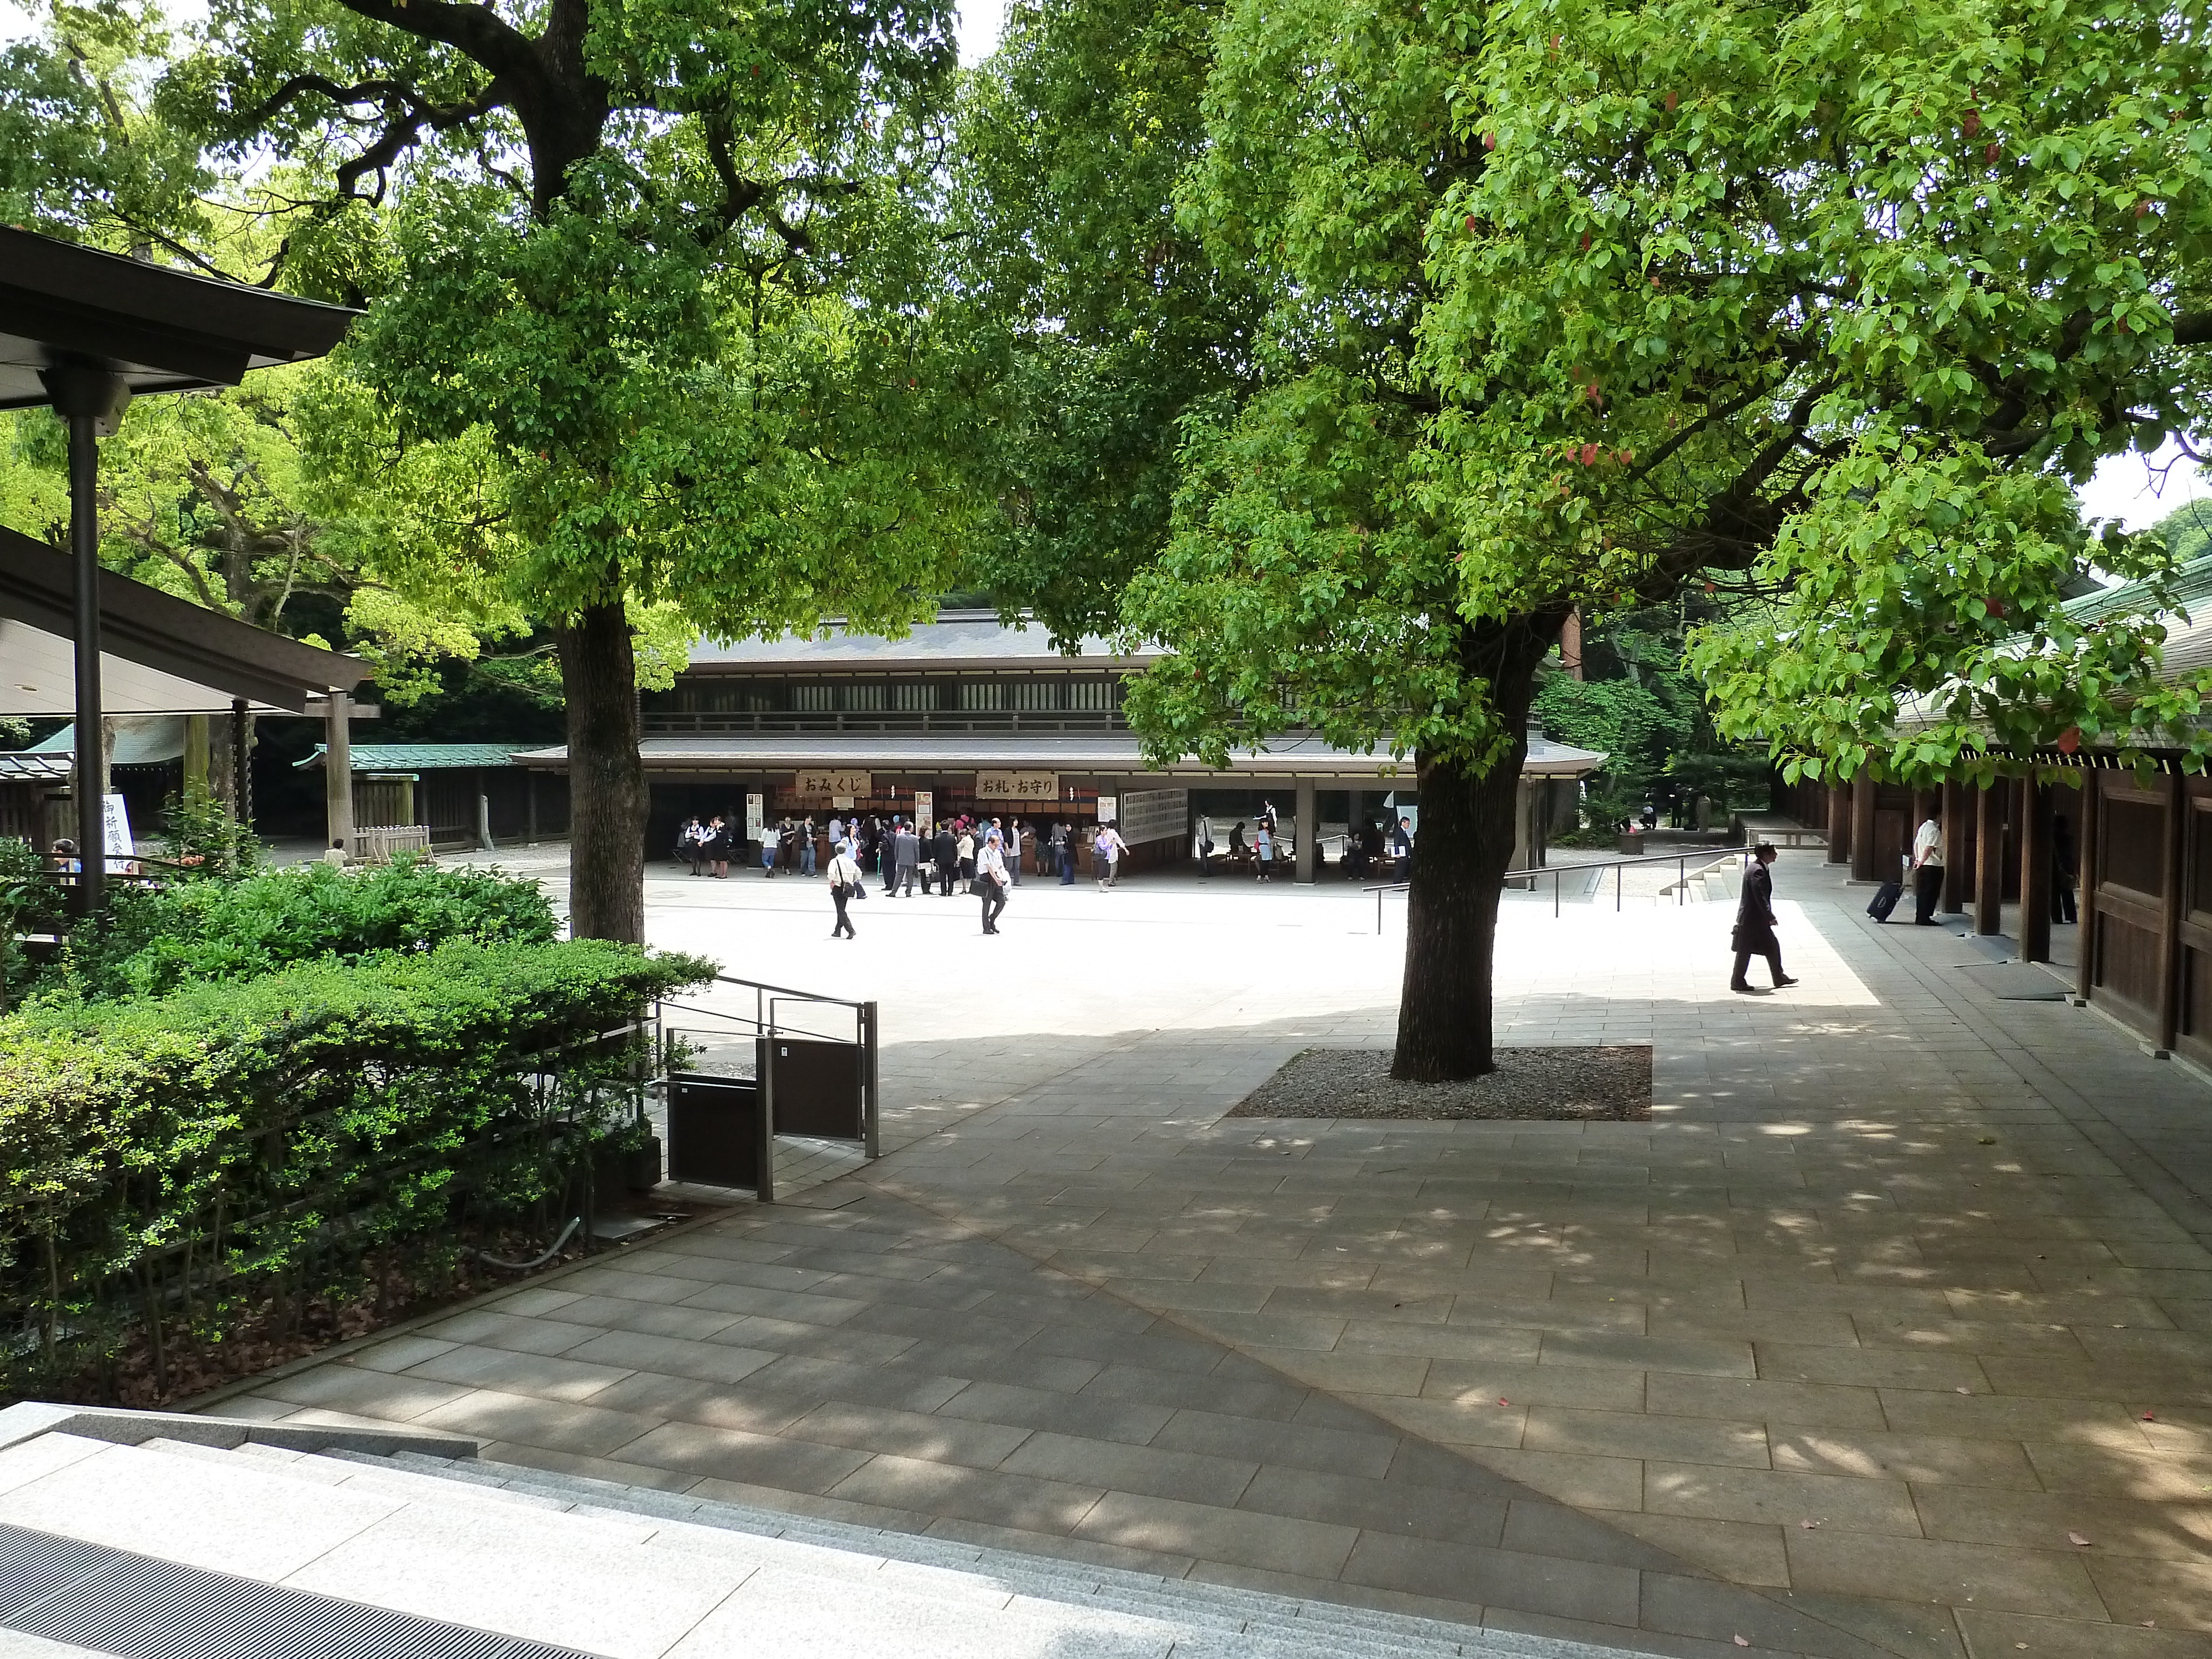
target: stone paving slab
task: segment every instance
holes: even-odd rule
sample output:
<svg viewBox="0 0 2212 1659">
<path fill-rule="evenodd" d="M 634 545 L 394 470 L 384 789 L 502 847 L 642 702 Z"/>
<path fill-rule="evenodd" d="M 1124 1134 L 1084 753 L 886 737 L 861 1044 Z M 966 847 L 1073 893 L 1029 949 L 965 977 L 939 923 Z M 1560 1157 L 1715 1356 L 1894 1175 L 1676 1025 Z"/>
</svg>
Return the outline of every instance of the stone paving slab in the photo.
<svg viewBox="0 0 2212 1659">
<path fill-rule="evenodd" d="M 1302 1046 L 1388 1042 L 1391 940 L 1362 941 L 1334 896 L 1128 897 L 1106 931 L 1117 895 L 1027 896 L 1017 965 L 1133 939 L 1160 971 L 1110 988 L 1015 972 L 930 1018 L 887 981 L 945 952 L 951 912 L 898 912 L 906 937 L 847 957 L 851 993 L 886 998 L 887 1158 L 767 1212 L 753 1210 L 264 1388 L 252 1408 L 428 1422 L 489 1436 L 507 1459 L 954 1536 L 1672 1652 L 1735 1651 L 1734 1639 L 1817 1654 L 2100 1653 L 2166 1659 L 2212 1631 L 2212 1226 L 2200 1132 L 2207 1089 L 2090 1012 L 1980 994 L 1948 936 L 1875 925 L 1816 855 L 1784 855 L 1784 936 L 1803 988 L 1770 1000 L 1727 996 L 1724 912 L 1693 906 L 1565 915 L 1508 903 L 1499 1011 L 1506 1041 L 1652 1042 L 1657 1109 L 1648 1124 L 1223 1122 L 1220 1114 Z M 1192 910 L 1243 968 L 1218 985 L 1153 941 L 1203 938 Z M 815 921 L 781 883 L 726 897 L 769 929 Z M 672 945 L 712 941 L 657 922 Z"/>
</svg>

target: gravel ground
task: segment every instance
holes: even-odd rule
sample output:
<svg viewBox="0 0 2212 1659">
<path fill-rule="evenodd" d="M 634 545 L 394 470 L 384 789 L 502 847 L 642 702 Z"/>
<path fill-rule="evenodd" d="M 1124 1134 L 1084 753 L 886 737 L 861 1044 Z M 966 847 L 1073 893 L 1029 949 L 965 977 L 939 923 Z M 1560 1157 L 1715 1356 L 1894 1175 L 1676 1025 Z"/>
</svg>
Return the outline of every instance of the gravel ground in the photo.
<svg viewBox="0 0 2212 1659">
<path fill-rule="evenodd" d="M 1498 1048 L 1496 1072 L 1474 1079 L 1439 1084 L 1407 1083 L 1390 1079 L 1391 1050 L 1313 1048 L 1300 1053 L 1226 1115 L 1238 1117 L 1439 1120 L 1461 1119 L 1587 1121 L 1648 1119 L 1651 1104 L 1651 1049 L 1640 1046 Z"/>
</svg>

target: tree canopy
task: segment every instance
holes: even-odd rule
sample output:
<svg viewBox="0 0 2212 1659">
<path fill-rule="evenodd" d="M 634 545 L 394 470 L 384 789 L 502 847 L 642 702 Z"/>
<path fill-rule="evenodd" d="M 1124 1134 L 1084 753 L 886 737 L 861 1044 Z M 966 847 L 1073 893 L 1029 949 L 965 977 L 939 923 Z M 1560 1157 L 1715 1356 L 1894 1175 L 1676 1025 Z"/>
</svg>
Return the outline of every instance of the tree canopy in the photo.
<svg viewBox="0 0 2212 1659">
<path fill-rule="evenodd" d="M 1709 597 L 1715 617 L 1692 642 L 1723 735 L 1767 739 L 1790 771 L 1871 766 L 1899 775 L 2081 732 L 2139 743 L 2202 707 L 2208 684 L 2160 680 L 2156 578 L 2172 556 L 2156 538 L 2090 538 L 2070 489 L 2103 457 L 2203 428 L 2211 321 L 2205 7 L 2118 0 L 1945 0 L 1944 4 L 1522 0 L 1469 11 L 1382 0 L 1234 0 L 1212 28 L 1197 149 L 1176 188 L 1179 226 L 1261 297 L 1249 376 L 1206 389 L 1182 406 L 1172 524 L 1125 589 L 1121 624 L 1176 653 L 1131 690 L 1130 710 L 1154 757 L 1207 757 L 1292 727 L 1411 757 L 1424 801 L 1399 1067 L 1423 1076 L 1487 1066 L 1487 950 L 1527 714 L 1537 667 L 1571 611 L 1617 614 Z M 2076 627 L 2060 606 L 2087 565 L 2154 581 L 2143 606 Z M 1948 698 L 1946 720 L 1900 736 L 1894 701 L 1910 692 Z"/>
</svg>

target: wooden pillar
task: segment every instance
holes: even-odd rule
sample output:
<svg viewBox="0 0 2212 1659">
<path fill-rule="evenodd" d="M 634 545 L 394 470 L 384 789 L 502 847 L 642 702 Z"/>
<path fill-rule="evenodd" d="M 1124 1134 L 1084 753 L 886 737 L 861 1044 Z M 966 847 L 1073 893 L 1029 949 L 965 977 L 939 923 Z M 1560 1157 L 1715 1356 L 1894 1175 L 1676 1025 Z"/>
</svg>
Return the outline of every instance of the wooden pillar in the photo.
<svg viewBox="0 0 2212 1659">
<path fill-rule="evenodd" d="M 252 716 L 245 699 L 234 699 L 230 720 L 230 759 L 234 769 L 231 802 L 234 817 L 241 826 L 251 826 L 253 815 L 251 781 L 251 751 L 252 745 Z"/>
<path fill-rule="evenodd" d="M 2051 868 L 2049 817 L 2045 787 L 2033 771 L 2021 781 L 2019 792 L 2020 902 L 2019 945 L 2022 961 L 2047 962 L 2050 958 L 2050 887 Z"/>
<path fill-rule="evenodd" d="M 325 843 L 344 845 L 349 849 L 355 827 L 350 757 L 349 713 L 349 696 L 346 691 L 334 689 L 328 693 L 326 714 L 325 758 Z"/>
<path fill-rule="evenodd" d="M 2096 910 L 2102 797 L 2101 773 L 2094 769 L 2085 772 L 2077 838 L 2078 878 L 2077 994 L 2085 1002 L 2091 998 L 2096 981 L 2096 955 L 2100 937 L 2095 918 Z"/>
<path fill-rule="evenodd" d="M 1979 788 L 1976 802 L 1976 830 L 1974 932 L 1982 935 L 1996 935 L 2001 932 L 2003 860 L 2003 814 L 2000 781 L 1990 781 Z"/>
<path fill-rule="evenodd" d="M 1965 911 L 1973 867 L 1967 800 L 1965 787 L 1958 782 L 1947 781 L 1942 789 L 1942 825 L 1944 848 L 1945 872 L 1939 908 L 1942 914 L 1959 915 Z"/>
<path fill-rule="evenodd" d="M 1295 881 L 1301 884 L 1313 884 L 1318 877 L 1318 813 L 1316 785 L 1312 777 L 1299 777 L 1294 781 L 1296 823 L 1295 861 Z"/>
<path fill-rule="evenodd" d="M 1878 872 L 1875 866 L 1876 856 L 1875 819 L 1877 786 L 1871 776 L 1863 772 L 1850 781 L 1850 837 L 1853 879 L 1860 880 L 1884 880 L 1896 873 Z"/>
<path fill-rule="evenodd" d="M 182 796 L 191 805 L 204 803 L 210 798 L 211 753 L 210 716 L 203 713 L 185 715 L 185 744 L 182 760 Z"/>
<path fill-rule="evenodd" d="M 2179 931 L 2185 904 L 2182 890 L 2183 846 L 2188 805 L 2184 778 L 2177 772 L 2164 780 L 2166 817 L 2161 869 L 2162 913 L 2158 950 L 2159 978 L 2158 1048 L 2171 1052 L 2178 1032 L 2181 951 Z"/>
<path fill-rule="evenodd" d="M 1848 864 L 1851 858 L 1851 817 L 1849 785 L 1845 784 L 1828 787 L 1826 804 L 1826 862 L 1832 864 Z"/>
</svg>

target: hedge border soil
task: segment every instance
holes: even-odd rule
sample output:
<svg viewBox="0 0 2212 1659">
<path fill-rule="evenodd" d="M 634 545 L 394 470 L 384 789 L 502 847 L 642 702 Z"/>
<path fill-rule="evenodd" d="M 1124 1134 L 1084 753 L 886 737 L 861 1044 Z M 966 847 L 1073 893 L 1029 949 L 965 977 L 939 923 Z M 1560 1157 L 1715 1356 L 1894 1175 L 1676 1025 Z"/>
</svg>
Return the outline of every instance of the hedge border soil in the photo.
<svg viewBox="0 0 2212 1659">
<path fill-rule="evenodd" d="M 1583 1121 L 1649 1120 L 1652 1111 L 1652 1060 L 1650 1045 L 1498 1048 L 1496 1071 L 1481 1078 L 1435 1084 L 1403 1082 L 1389 1077 L 1390 1049 L 1309 1048 L 1296 1055 L 1224 1115 L 1234 1117 L 1340 1119 L 1452 1120 L 1469 1119 Z"/>
</svg>

